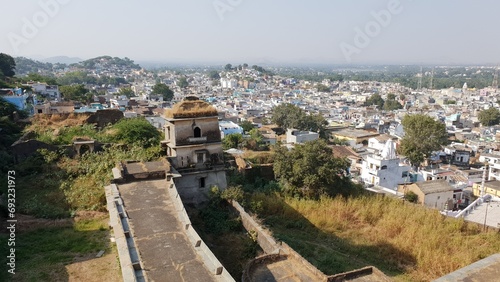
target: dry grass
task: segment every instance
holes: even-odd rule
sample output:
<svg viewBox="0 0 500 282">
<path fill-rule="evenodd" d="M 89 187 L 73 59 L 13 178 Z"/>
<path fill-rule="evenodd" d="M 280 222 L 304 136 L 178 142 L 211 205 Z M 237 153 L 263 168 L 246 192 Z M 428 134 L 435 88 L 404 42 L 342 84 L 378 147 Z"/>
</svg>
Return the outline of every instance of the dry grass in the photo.
<svg viewBox="0 0 500 282">
<path fill-rule="evenodd" d="M 304 240 L 313 240 L 326 237 L 324 242 L 315 240 L 315 244 L 325 244 L 326 249 L 331 249 L 332 242 L 342 242 L 344 252 L 349 255 L 354 255 L 386 271 L 394 273 L 398 278 L 416 281 L 430 281 L 500 251 L 500 232 L 482 232 L 480 227 L 461 220 L 444 217 L 435 210 L 431 210 L 386 197 L 366 197 L 346 200 L 339 198 L 323 198 L 318 201 L 294 199 L 279 199 L 265 195 L 255 195 L 255 199 L 264 202 L 264 218 L 274 217 L 274 226 L 281 221 L 286 225 L 285 232 L 286 236 L 293 238 L 294 227 L 298 226 L 300 230 L 297 234 L 307 231 L 308 237 Z M 320 254 L 304 255 L 314 261 Z M 327 273 L 329 269 L 321 269 Z"/>
<path fill-rule="evenodd" d="M 31 131 L 38 132 L 41 130 L 45 131 L 50 129 L 55 130 L 63 127 L 67 127 L 81 125 L 85 124 L 90 114 L 79 114 L 71 113 L 69 114 L 38 114 L 32 117 L 32 124 L 28 127 L 27 127 L 25 131 Z"/>
<path fill-rule="evenodd" d="M 197 117 L 214 116 L 218 115 L 217 111 L 213 106 L 206 102 L 201 100 L 186 100 L 179 103 L 175 104 L 172 108 L 165 111 L 165 116 L 169 118 L 184 118 Z"/>
<path fill-rule="evenodd" d="M 272 151 L 259 151 L 245 150 L 241 157 L 244 159 L 249 161 L 255 164 L 268 164 L 273 162 L 274 160 L 274 152 Z"/>
</svg>

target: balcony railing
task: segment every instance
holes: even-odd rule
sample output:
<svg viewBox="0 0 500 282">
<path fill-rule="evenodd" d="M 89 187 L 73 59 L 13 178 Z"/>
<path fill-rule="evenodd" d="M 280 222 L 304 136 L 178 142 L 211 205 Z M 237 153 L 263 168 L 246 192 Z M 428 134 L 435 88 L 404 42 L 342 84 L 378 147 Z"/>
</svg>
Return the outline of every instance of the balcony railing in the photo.
<svg viewBox="0 0 500 282">
<path fill-rule="evenodd" d="M 190 137 L 188 138 L 188 142 L 192 143 L 205 142 L 207 141 L 207 137 L 205 136 L 201 137 Z"/>
<path fill-rule="evenodd" d="M 225 168 L 224 164 L 197 164 L 189 167 L 179 168 L 175 169 L 180 173 L 188 173 L 205 171 L 210 170 L 221 170 L 225 169 Z"/>
</svg>

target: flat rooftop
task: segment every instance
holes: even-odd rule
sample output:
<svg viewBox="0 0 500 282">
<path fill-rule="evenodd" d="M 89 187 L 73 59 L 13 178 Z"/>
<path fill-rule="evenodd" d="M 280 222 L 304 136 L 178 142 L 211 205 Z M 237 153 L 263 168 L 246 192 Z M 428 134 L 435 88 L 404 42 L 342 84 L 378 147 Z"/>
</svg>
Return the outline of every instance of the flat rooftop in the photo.
<svg viewBox="0 0 500 282">
<path fill-rule="evenodd" d="M 149 174 L 147 173 L 163 172 L 167 171 L 170 169 L 170 165 L 165 161 L 153 161 L 151 162 L 128 162 L 123 164 L 125 170 L 125 174 L 128 175 L 145 174 L 143 173 Z"/>
<path fill-rule="evenodd" d="M 337 131 L 332 131 L 331 134 L 337 136 L 342 136 L 352 138 L 362 138 L 379 136 L 380 134 L 376 132 L 372 132 L 364 130 L 358 129 L 349 129 L 345 128 L 347 129 L 335 130 Z"/>
<path fill-rule="evenodd" d="M 483 225 L 486 218 L 486 225 L 495 228 L 500 228 L 500 202 L 492 201 L 488 203 L 483 203 L 472 210 L 464 218 L 465 220 L 474 222 Z"/>
</svg>

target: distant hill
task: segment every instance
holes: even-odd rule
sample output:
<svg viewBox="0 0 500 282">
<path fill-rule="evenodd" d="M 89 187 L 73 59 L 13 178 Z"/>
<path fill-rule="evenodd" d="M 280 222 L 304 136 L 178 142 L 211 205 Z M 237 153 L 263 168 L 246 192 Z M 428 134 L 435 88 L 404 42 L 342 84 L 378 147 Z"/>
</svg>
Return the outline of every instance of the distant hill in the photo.
<svg viewBox="0 0 500 282">
<path fill-rule="evenodd" d="M 25 57 L 16 57 L 14 58 L 16 65 L 16 76 L 22 76 L 26 75 L 30 73 L 51 74 L 55 71 L 59 69 L 63 69 L 68 66 L 66 64 L 56 63 L 43 62 L 35 60 L 30 59 Z"/>
<path fill-rule="evenodd" d="M 41 60 L 41 61 L 54 64 L 56 63 L 65 64 L 72 64 L 77 63 L 83 61 L 83 59 L 77 57 L 59 56 L 54 56 L 56 57 L 51 57 Z"/>
<path fill-rule="evenodd" d="M 134 63 L 134 61 L 126 57 L 122 59 L 118 57 L 104 56 L 94 58 L 90 59 L 71 65 L 74 66 L 81 67 L 89 70 L 99 68 L 110 68 L 117 67 L 122 68 L 137 69 L 141 69 L 140 65 Z"/>
</svg>

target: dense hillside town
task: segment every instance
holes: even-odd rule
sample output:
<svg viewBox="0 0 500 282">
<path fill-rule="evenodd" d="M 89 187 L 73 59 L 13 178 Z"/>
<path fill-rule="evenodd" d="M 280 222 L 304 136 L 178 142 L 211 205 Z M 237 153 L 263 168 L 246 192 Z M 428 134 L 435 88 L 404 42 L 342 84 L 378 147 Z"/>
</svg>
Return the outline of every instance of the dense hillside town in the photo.
<svg viewBox="0 0 500 282">
<path fill-rule="evenodd" d="M 111 143 L 131 145 L 132 151 L 147 147 L 145 161 L 163 155 L 168 161 L 156 162 L 161 169 L 154 170 L 145 165 L 147 173 L 161 173 L 166 169 L 177 178 L 169 187 L 177 186 L 184 203 L 197 205 L 211 200 L 213 186 L 223 190 L 236 183 L 233 176 L 226 176 L 227 163 L 241 172 L 257 167 L 262 177 L 252 183 L 239 183 L 256 190 L 276 185 L 288 196 L 318 200 L 325 196 L 350 196 L 360 193 L 357 189 L 414 204 L 438 212 L 444 217 L 457 218 L 492 229 L 500 228 L 500 182 L 500 112 L 497 68 L 489 66 L 435 66 L 423 68 L 415 66 L 317 67 L 239 65 L 178 67 L 146 69 L 128 58 L 103 56 L 71 64 L 40 62 L 21 57 L 10 60 L 6 54 L 7 70 L 3 71 L 0 97 L 6 104 L 2 104 L 11 121 L 29 124 L 31 120 L 38 124 L 22 134 L 18 129 L 19 141 L 10 140 L 2 150 L 11 147 L 14 161 L 19 164 L 40 149 L 55 152 L 63 146 L 76 148 L 70 157 L 79 158 L 86 152 L 103 151 L 111 154 Z M 134 176 L 133 169 L 145 174 L 140 165 L 124 162 L 122 179 L 113 173 L 116 181 Z M 244 159 L 241 154 L 248 153 L 275 155 L 271 157 Z M 259 187 L 256 183 L 270 177 L 272 185 Z M 78 128 L 71 138 L 65 136 L 75 124 Z M 271 173 L 266 175 L 262 166 L 271 166 Z M 262 208 L 251 204 L 251 210 L 263 212 Z"/>
</svg>

